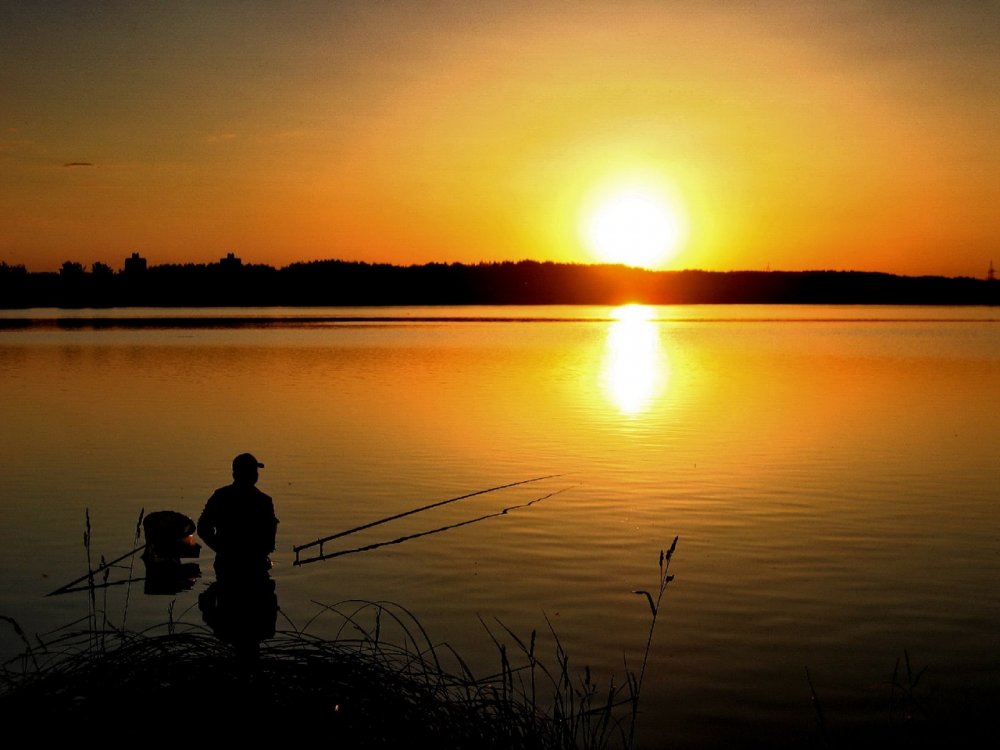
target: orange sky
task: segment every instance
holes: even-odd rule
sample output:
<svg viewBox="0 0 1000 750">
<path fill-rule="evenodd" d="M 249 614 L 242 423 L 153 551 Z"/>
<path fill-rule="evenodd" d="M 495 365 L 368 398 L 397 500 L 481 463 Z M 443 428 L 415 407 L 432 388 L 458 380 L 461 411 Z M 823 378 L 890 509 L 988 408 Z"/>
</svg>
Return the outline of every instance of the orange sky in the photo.
<svg viewBox="0 0 1000 750">
<path fill-rule="evenodd" d="M 400 263 L 512 260 L 593 261 L 580 230 L 591 194 L 606 185 L 650 180 L 672 191 L 689 230 L 668 268 L 877 270 L 903 274 L 984 275 L 991 260 L 1000 260 L 1000 4 L 984 2 L 412 2 L 216 2 L 43 4 L 25 1 L 0 4 L 0 261 L 50 271 L 66 260 L 120 266 L 136 250 L 154 263 L 214 261 L 227 252 L 272 265 L 324 258 Z"/>
</svg>

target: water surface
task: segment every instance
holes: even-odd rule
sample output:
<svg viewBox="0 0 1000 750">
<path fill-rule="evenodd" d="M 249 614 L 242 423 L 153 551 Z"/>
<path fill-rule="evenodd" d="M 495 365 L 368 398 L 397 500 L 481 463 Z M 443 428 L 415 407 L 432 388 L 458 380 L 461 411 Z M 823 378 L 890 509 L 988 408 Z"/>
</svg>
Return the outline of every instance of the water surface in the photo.
<svg viewBox="0 0 1000 750">
<path fill-rule="evenodd" d="M 138 512 L 172 508 L 196 518 L 212 489 L 228 482 L 231 457 L 250 450 L 266 463 L 259 486 L 274 497 L 281 521 L 274 571 L 283 621 L 303 627 L 323 604 L 354 598 L 398 602 L 485 672 L 496 666 L 496 652 L 481 623 L 501 622 L 523 636 L 553 626 L 575 666 L 589 665 L 599 680 L 638 666 L 650 624 L 649 606 L 632 591 L 656 587 L 658 552 L 679 536 L 671 583 L 656 628 L 639 726 L 645 747 L 723 747 L 807 739 L 815 726 L 805 669 L 822 695 L 830 722 L 846 727 L 885 703 L 887 682 L 903 649 L 941 686 L 989 696 L 998 675 L 1000 520 L 996 511 L 1000 332 L 993 308 L 698 306 L 629 309 L 556 307 L 6 312 L 0 331 L 0 496 L 6 521 L 0 546 L 0 611 L 38 634 L 87 614 L 82 595 L 43 596 L 87 570 L 81 535 L 89 512 L 95 555 L 116 556 L 131 549 Z M 292 547 L 400 511 L 481 489 L 551 474 L 557 477 L 464 500 L 345 538 L 345 548 L 438 528 L 553 495 L 507 514 L 373 551 L 297 566 Z M 135 628 L 179 617 L 198 622 L 197 595 L 213 578 L 207 549 L 196 588 L 173 597 L 130 595 L 128 623 Z M 123 588 L 110 589 L 108 609 L 120 617 Z M 17 638 L 3 630 L 4 655 L 18 651 Z"/>
</svg>

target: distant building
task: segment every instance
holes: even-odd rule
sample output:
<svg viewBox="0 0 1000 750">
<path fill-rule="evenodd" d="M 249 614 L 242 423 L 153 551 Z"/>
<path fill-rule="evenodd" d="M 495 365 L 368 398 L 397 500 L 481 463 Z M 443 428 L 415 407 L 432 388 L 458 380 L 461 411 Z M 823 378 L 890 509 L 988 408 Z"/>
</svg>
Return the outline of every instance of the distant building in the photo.
<svg viewBox="0 0 1000 750">
<path fill-rule="evenodd" d="M 229 252 L 225 257 L 220 259 L 220 266 L 225 269 L 237 269 L 242 267 L 242 260 L 231 252 Z"/>
<path fill-rule="evenodd" d="M 124 271 L 127 273 L 137 273 L 144 272 L 147 268 L 147 260 L 137 252 L 133 252 L 130 257 L 126 258 L 124 262 Z"/>
</svg>

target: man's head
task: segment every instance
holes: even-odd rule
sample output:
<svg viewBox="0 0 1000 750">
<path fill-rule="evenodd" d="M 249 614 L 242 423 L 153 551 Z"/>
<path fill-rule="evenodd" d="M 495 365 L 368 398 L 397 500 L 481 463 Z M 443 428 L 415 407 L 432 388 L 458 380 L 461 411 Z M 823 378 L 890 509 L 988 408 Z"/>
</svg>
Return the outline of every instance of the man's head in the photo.
<svg viewBox="0 0 1000 750">
<path fill-rule="evenodd" d="M 259 462 L 252 454 L 244 453 L 234 457 L 232 464 L 232 472 L 234 480 L 239 483 L 244 483 L 255 484 L 258 478 L 258 469 L 264 467 L 264 464 Z"/>
</svg>

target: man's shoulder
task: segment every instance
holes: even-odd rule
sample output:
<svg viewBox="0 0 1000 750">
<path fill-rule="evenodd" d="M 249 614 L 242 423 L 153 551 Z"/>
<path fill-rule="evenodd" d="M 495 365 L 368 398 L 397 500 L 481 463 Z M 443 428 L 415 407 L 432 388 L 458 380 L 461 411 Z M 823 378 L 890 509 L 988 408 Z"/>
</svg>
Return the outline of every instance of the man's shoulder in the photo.
<svg viewBox="0 0 1000 750">
<path fill-rule="evenodd" d="M 229 484 L 215 490 L 212 496 L 214 498 L 225 498 L 236 497 L 245 499 L 249 497 L 270 501 L 272 500 L 271 496 L 265 493 L 255 486 L 251 485 L 250 486 L 234 484 Z"/>
</svg>

